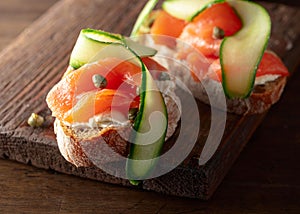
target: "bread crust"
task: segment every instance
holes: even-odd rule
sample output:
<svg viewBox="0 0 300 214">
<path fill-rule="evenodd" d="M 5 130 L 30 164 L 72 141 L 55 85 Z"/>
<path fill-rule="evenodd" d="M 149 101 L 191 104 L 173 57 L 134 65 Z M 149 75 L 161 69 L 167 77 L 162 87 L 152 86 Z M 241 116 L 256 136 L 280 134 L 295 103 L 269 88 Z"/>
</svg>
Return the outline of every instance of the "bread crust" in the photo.
<svg viewBox="0 0 300 214">
<path fill-rule="evenodd" d="M 240 101 L 240 108 L 236 110 L 235 106 L 231 106 L 231 102 L 234 102 L 234 100 L 228 100 L 227 98 L 227 107 L 231 113 L 232 112 L 239 114 L 255 114 L 262 113 L 266 111 L 274 104 L 279 100 L 286 84 L 287 78 L 288 77 L 280 77 L 274 81 L 268 82 L 263 85 L 259 85 L 255 86 L 253 92 L 249 98 Z"/>
<path fill-rule="evenodd" d="M 88 156 L 85 152 L 83 148 L 88 149 L 89 144 L 94 148 L 101 148 L 101 145 L 96 145 L 106 143 L 113 151 L 122 156 L 127 156 L 129 149 L 129 143 L 124 139 L 126 138 L 128 139 L 130 132 L 130 126 L 114 127 L 108 127 L 101 130 L 99 129 L 98 135 L 91 136 L 90 138 L 82 139 L 75 134 L 74 131 L 65 125 L 60 121 L 56 119 L 54 125 L 54 129 L 57 137 L 57 141 L 59 149 L 64 158 L 69 162 L 73 164 L 78 167 L 88 167 L 94 165 L 91 160 L 92 157 Z M 100 157 L 102 151 L 96 151 Z M 115 157 L 111 157 L 112 159 Z"/>
</svg>

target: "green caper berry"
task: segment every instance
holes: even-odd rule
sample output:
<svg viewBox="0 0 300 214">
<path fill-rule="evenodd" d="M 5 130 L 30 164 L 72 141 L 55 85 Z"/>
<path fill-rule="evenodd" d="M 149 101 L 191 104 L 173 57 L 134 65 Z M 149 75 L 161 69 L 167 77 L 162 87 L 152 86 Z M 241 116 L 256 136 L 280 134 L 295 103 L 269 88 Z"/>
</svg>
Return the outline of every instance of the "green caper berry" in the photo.
<svg viewBox="0 0 300 214">
<path fill-rule="evenodd" d="M 159 76 L 159 80 L 164 81 L 170 80 L 170 78 L 169 74 L 165 72 L 161 72 Z"/>
<path fill-rule="evenodd" d="M 128 115 L 128 119 L 133 121 L 136 117 L 138 112 L 138 108 L 130 108 L 129 111 Z"/>
<path fill-rule="evenodd" d="M 28 125 L 29 125 L 34 128 L 40 127 L 42 126 L 44 122 L 44 118 L 41 116 L 35 113 L 32 113 L 28 120 L 27 121 Z"/>
<path fill-rule="evenodd" d="M 96 88 L 100 88 L 102 89 L 106 87 L 107 86 L 107 82 L 106 78 L 98 74 L 94 74 L 96 75 L 93 75 L 92 79 L 93 83 Z"/>
<path fill-rule="evenodd" d="M 216 26 L 213 28 L 213 38 L 216 39 L 223 39 L 225 37 L 225 33 L 224 30 Z"/>
</svg>

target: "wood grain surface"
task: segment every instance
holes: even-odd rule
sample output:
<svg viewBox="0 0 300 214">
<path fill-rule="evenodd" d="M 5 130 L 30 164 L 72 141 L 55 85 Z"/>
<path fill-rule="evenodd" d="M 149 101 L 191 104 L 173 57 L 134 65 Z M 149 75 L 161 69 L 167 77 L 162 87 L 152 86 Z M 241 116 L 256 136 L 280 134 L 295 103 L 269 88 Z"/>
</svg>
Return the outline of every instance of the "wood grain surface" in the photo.
<svg viewBox="0 0 300 214">
<path fill-rule="evenodd" d="M 261 134 L 262 140 L 257 140 L 255 136 L 252 144 L 259 143 L 258 146 L 252 153 L 245 157 L 246 167 L 241 166 L 235 175 L 233 172 L 233 180 L 226 189 L 226 180 L 211 202 L 204 203 L 162 196 L 152 193 L 147 193 L 136 190 L 128 190 L 123 188 L 102 184 L 61 175 L 57 175 L 17 164 L 12 167 L 6 166 L 13 163 L 4 162 L 3 171 L 8 173 L 6 177 L 1 178 L 1 186 L 3 192 L 8 192 L 12 189 L 11 195 L 1 198 L 1 208 L 12 211 L 22 207 L 26 211 L 32 211 L 36 208 L 46 211 L 61 211 L 66 212 L 70 211 L 74 208 L 74 204 L 77 204 L 77 213 L 81 210 L 91 211 L 103 208 L 102 212 L 116 212 L 133 213 L 138 210 L 152 213 L 157 211 L 166 212 L 193 212 L 198 213 L 202 211 L 212 212 L 221 210 L 229 212 L 245 210 L 249 212 L 254 211 L 276 211 L 280 212 L 289 211 L 297 211 L 299 204 L 297 200 L 299 197 L 299 183 L 296 176 L 299 171 L 299 166 L 290 164 L 297 161 L 297 151 L 299 151 L 299 139 L 296 133 L 299 128 L 298 114 L 291 107 L 299 105 L 299 101 L 292 98 L 296 97 L 297 87 L 295 80 L 293 89 L 293 79 L 300 76 L 296 74 L 292 79 L 289 85 L 286 93 L 293 93 L 289 96 L 285 95 L 278 105 L 275 106 L 271 113 L 277 110 L 277 117 L 266 117 L 270 122 L 263 126 L 258 130 L 265 130 Z M 101 203 L 91 200 L 87 200 L 95 197 L 101 199 Z M 87 193 L 93 189 L 92 197 L 87 197 Z M 83 195 L 86 203 L 78 203 Z M 231 198 L 233 203 L 230 203 L 230 196 L 227 200 L 227 196 L 235 195 L 234 199 Z M 20 184 L 18 179 L 13 182 L 15 176 L 20 176 Z M 264 205 L 269 199 L 273 199 L 272 203 Z M 290 101 L 284 101 L 286 96 L 290 97 Z M 253 169 L 252 173 L 248 171 L 249 165 Z M 270 154 L 269 149 L 275 148 L 274 152 Z M 261 161 L 248 161 L 254 158 Z M 67 185 L 58 184 L 59 182 L 71 184 Z M 222 188 L 225 184 L 225 192 L 222 193 Z M 13 206 L 15 201 L 20 206 Z M 285 147 L 281 147 L 284 140 L 285 142 Z M 281 153 L 288 155 L 282 158 Z M 286 170 L 285 165 L 292 167 Z M 86 185 L 87 189 L 80 187 Z M 96 185 L 99 190 L 94 190 Z M 231 206 L 225 205 L 229 202 Z M 286 136 L 291 137 L 290 141 Z M 176 202 L 172 204 L 172 199 Z M 53 209 L 50 208 L 52 203 Z M 228 208 L 223 210 L 222 207 Z M 265 180 L 262 178 L 270 178 Z M 40 181 L 44 181 L 45 185 Z M 62 196 L 59 192 L 63 192 Z M 16 195 L 20 194 L 20 198 Z M 218 203 L 220 207 L 216 206 Z"/>
</svg>

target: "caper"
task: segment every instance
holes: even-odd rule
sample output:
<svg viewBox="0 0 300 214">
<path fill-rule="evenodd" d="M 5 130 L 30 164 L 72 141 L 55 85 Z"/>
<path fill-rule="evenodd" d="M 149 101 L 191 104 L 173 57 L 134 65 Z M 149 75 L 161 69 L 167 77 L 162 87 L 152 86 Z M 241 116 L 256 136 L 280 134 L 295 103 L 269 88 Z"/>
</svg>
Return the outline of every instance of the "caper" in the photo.
<svg viewBox="0 0 300 214">
<path fill-rule="evenodd" d="M 223 39 L 225 37 L 225 33 L 224 30 L 216 26 L 213 28 L 213 38 L 216 39 Z"/>
<path fill-rule="evenodd" d="M 138 108 L 130 108 L 129 111 L 128 115 L 128 119 L 133 121 L 136 117 L 138 112 Z"/>
<path fill-rule="evenodd" d="M 102 89 L 106 87 L 107 86 L 107 82 L 106 78 L 101 75 L 97 74 L 95 74 L 94 76 L 93 74 L 92 80 L 95 87 L 98 88 Z"/>
<path fill-rule="evenodd" d="M 30 117 L 29 117 L 27 121 L 28 125 L 29 125 L 34 128 L 36 128 L 42 126 L 44 122 L 44 118 L 41 116 L 35 113 L 32 113 Z"/>
<path fill-rule="evenodd" d="M 170 77 L 168 73 L 166 72 L 161 72 L 159 76 L 159 80 L 164 81 L 170 80 Z"/>
</svg>

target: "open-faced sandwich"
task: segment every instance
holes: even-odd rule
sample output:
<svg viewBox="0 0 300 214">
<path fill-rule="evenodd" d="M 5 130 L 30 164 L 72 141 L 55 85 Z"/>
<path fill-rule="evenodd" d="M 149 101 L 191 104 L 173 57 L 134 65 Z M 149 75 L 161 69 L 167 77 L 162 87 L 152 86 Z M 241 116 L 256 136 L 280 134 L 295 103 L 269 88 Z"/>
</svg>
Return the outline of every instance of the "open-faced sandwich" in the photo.
<svg viewBox="0 0 300 214">
<path fill-rule="evenodd" d="M 176 64 L 168 62 L 169 70 L 183 81 L 198 99 L 206 103 L 213 99 L 218 103 L 219 97 L 226 95 L 227 111 L 239 114 L 250 114 L 261 113 L 269 109 L 271 105 L 278 101 L 283 91 L 289 72 L 277 55 L 270 50 L 266 50 L 271 32 L 271 22 L 268 12 L 260 5 L 251 1 L 235 0 L 165 0 L 162 4 L 162 9 L 154 10 L 158 0 L 150 0 L 140 15 L 132 31 L 132 36 L 138 37 L 142 35 L 151 34 L 151 37 L 140 37 L 140 41 L 158 50 L 161 55 L 171 56 L 188 67 L 188 71 L 180 68 Z"/>
<path fill-rule="evenodd" d="M 98 144 L 106 144 L 118 154 L 126 158 L 128 156 L 132 159 L 145 159 L 150 161 L 144 162 L 142 167 L 135 162 L 127 164 L 127 169 L 132 175 L 133 180 L 138 180 L 151 172 L 155 164 L 151 159 L 159 156 L 164 142 L 173 134 L 180 118 L 180 105 L 179 100 L 175 93 L 175 84 L 167 73 L 166 69 L 151 58 L 157 53 L 154 49 L 146 47 L 118 34 L 113 34 L 99 30 L 83 29 L 80 34 L 71 55 L 69 67 L 61 79 L 51 90 L 48 94 L 46 100 L 52 114 L 56 118 L 54 126 L 60 151 L 65 159 L 77 166 L 92 166 L 92 162 L 82 147 L 82 142 L 89 143 L 96 149 Z M 142 135 L 146 133 L 150 136 L 157 135 L 154 141 Z M 101 155 L 101 151 L 97 151 L 97 155 Z"/>
</svg>

